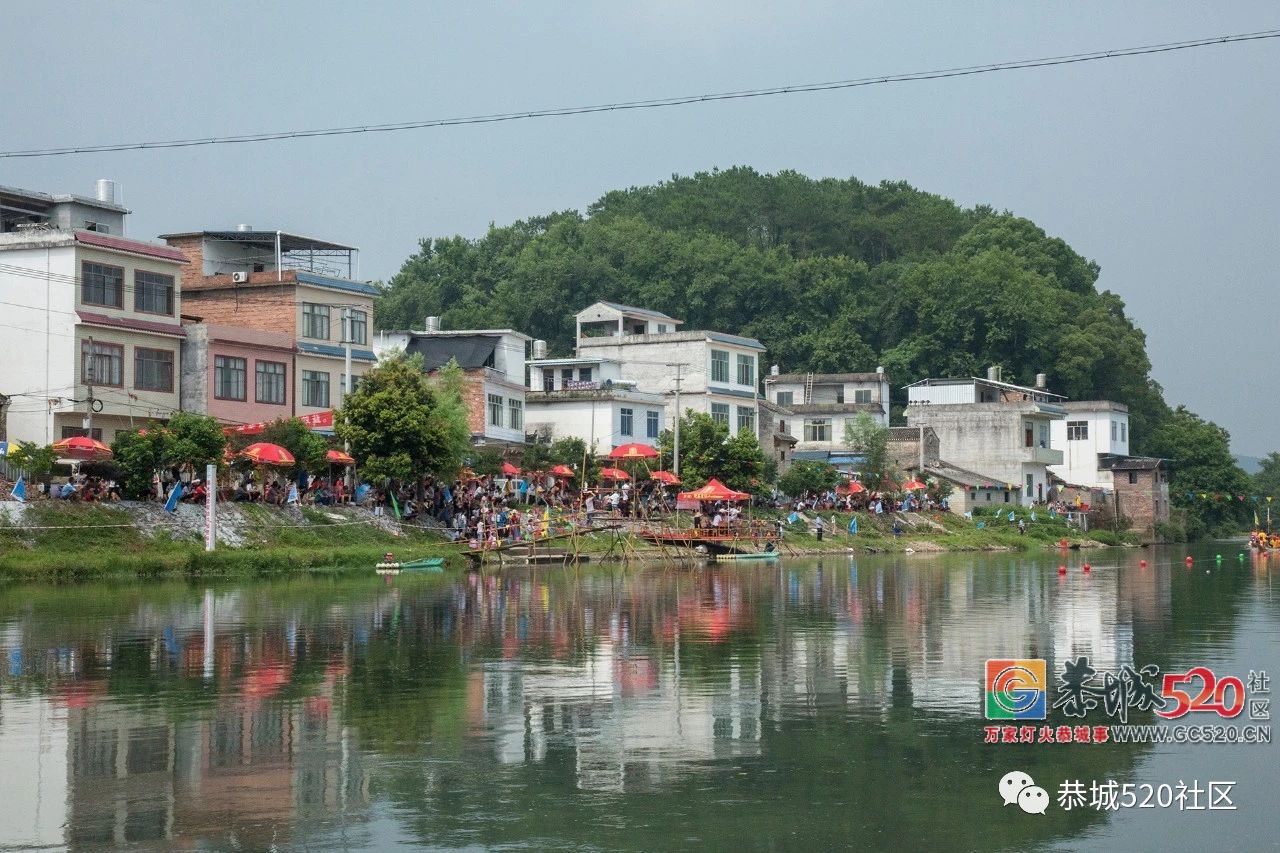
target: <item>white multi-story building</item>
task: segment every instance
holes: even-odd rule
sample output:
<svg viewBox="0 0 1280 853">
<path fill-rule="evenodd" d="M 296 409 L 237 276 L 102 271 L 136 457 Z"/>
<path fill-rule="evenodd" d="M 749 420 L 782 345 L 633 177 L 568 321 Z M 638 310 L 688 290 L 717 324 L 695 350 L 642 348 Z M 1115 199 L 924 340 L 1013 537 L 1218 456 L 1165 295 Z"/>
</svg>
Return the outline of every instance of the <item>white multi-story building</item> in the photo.
<svg viewBox="0 0 1280 853">
<path fill-rule="evenodd" d="M 374 351 L 380 358 L 394 351 L 421 355 L 425 371 L 433 372 L 455 360 L 464 373 L 464 397 L 468 410 L 473 442 L 477 445 L 511 445 L 524 443 L 526 432 L 526 358 L 531 337 L 511 329 L 441 330 L 440 317 L 428 317 L 425 330 L 379 331 L 374 342 Z"/>
<path fill-rule="evenodd" d="M 865 413 L 882 426 L 889 426 L 890 381 L 882 369 L 869 373 L 818 374 L 808 373 L 780 374 L 775 369 L 764 379 L 766 400 L 791 413 L 785 420 L 791 435 L 797 439 L 792 459 L 809 459 L 840 464 L 849 460 L 849 449 L 844 439 L 846 426 Z"/>
<path fill-rule="evenodd" d="M 1099 465 L 1101 455 L 1128 456 L 1130 447 L 1128 406 L 1110 401 L 1074 401 L 1065 403 L 1066 417 L 1051 424 L 1050 446 L 1063 454 L 1063 463 L 1049 467 L 1053 474 L 1069 484 L 1093 488 L 1111 489 L 1113 480 L 1112 470 Z"/>
<path fill-rule="evenodd" d="M 941 459 L 950 465 L 1016 491 L 1023 505 L 1046 501 L 1049 495 L 1048 467 L 1063 464 L 1063 453 L 1050 447 L 1051 424 L 1067 415 L 1062 396 L 1046 391 L 1043 374 L 1037 377 L 1036 387 L 1025 387 L 1000 381 L 998 368 L 993 368 L 987 379 L 925 379 L 908 386 L 908 425 L 931 427 L 938 436 Z"/>
<path fill-rule="evenodd" d="M 618 445 L 634 442 L 656 446 L 661 432 L 666 426 L 663 395 L 638 390 L 634 381 L 623 379 L 620 363 L 611 359 L 589 356 L 562 358 L 536 358 L 529 361 L 530 384 L 526 400 L 526 430 L 531 433 L 541 433 L 544 438 L 578 437 L 601 454 Z"/>
<path fill-rule="evenodd" d="M 114 203 L 114 184 L 99 181 L 100 197 L 58 196 L 0 187 L 0 301 L 4 301 L 8 341 L 0 368 L 0 393 L 12 398 L 8 412 L 8 439 L 46 444 L 91 430 L 94 438 L 110 443 L 118 431 L 166 418 L 179 409 L 178 377 L 184 331 L 180 321 L 180 293 L 177 282 L 186 257 L 169 247 L 123 238 L 125 209 Z"/>
<path fill-rule="evenodd" d="M 711 331 L 680 331 L 681 321 L 658 312 L 600 301 L 577 313 L 577 356 L 612 360 L 619 365 L 621 379 L 635 383 L 637 390 L 662 395 L 667 421 L 676 416 L 676 391 L 680 393 L 680 409 L 704 412 L 734 432 L 746 429 L 759 436 L 759 358 L 765 347 L 757 339 Z"/>
</svg>

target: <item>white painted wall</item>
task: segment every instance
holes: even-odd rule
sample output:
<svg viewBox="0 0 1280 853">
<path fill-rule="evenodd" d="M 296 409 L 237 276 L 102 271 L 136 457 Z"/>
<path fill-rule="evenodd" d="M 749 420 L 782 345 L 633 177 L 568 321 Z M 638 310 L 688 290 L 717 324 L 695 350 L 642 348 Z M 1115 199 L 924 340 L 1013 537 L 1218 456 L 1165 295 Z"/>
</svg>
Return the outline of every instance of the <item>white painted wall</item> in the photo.
<svg viewBox="0 0 1280 853">
<path fill-rule="evenodd" d="M 1063 464 L 1050 467 L 1054 474 L 1071 484 L 1101 488 L 1111 488 L 1113 484 L 1111 472 L 1098 469 L 1098 454 L 1128 455 L 1130 451 L 1129 417 L 1127 412 L 1110 410 L 1102 411 L 1069 411 L 1065 418 L 1054 422 L 1051 427 L 1051 446 L 1064 454 Z M 1068 440 L 1068 423 L 1084 421 L 1088 427 L 1088 438 Z"/>
<path fill-rule="evenodd" d="M 610 399 L 596 401 L 594 408 L 594 431 L 596 450 L 602 454 L 619 445 L 633 442 L 657 446 L 657 438 L 647 436 L 647 412 L 658 412 L 658 433 L 667 428 L 668 423 L 661 399 L 647 395 L 626 398 L 616 394 Z M 590 445 L 592 434 L 592 404 L 590 400 L 560 400 L 539 401 L 534 399 L 526 401 L 526 422 L 529 433 L 542 424 L 550 427 L 552 438 L 577 437 Z M 621 411 L 624 407 L 633 410 L 633 428 L 631 436 L 621 433 Z"/>
<path fill-rule="evenodd" d="M 523 385 L 492 379 L 487 379 L 483 382 L 485 438 L 495 441 L 521 443 L 525 441 L 525 435 L 529 430 L 529 413 L 526 398 L 526 390 Z M 524 403 L 523 417 L 525 422 L 520 429 L 511 429 L 509 400 L 513 398 L 518 399 Z M 488 403 L 490 394 L 501 397 L 503 409 L 502 426 L 496 426 L 490 422 Z"/>
<path fill-rule="evenodd" d="M 7 416 L 9 441 L 34 441 L 43 445 L 58 440 L 53 427 L 53 413 L 72 411 L 76 377 L 76 317 L 74 310 L 79 288 L 72 282 L 78 275 L 74 245 L 0 251 L 0 262 L 8 268 L 18 267 L 30 273 L 0 270 L 0 300 L 5 301 L 0 353 L 0 393 L 30 395 L 14 397 Z M 48 398 L 62 398 L 50 407 Z"/>
</svg>

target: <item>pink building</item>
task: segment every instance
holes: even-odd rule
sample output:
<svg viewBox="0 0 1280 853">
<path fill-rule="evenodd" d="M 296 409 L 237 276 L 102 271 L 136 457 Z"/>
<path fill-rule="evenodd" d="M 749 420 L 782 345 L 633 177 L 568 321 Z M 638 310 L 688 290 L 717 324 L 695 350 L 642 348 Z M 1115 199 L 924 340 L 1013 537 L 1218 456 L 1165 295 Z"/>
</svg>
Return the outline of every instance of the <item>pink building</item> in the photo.
<svg viewBox="0 0 1280 853">
<path fill-rule="evenodd" d="M 181 384 L 183 410 L 214 416 L 228 426 L 269 421 L 294 416 L 293 375 L 295 367 L 295 350 L 293 337 L 286 333 L 192 321 L 184 317 L 184 327 L 187 333 L 183 348 Z"/>
</svg>

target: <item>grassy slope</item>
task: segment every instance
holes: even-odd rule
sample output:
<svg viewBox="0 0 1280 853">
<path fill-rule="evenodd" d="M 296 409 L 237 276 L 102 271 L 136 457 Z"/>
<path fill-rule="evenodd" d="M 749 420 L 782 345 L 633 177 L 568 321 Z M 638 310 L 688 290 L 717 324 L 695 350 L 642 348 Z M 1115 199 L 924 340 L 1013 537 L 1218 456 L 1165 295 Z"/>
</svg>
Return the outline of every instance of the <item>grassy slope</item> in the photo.
<svg viewBox="0 0 1280 853">
<path fill-rule="evenodd" d="M 390 550 L 403 559 L 440 555 L 459 555 L 459 548 L 425 532 L 395 536 L 370 524 L 338 524 L 326 513 L 304 509 L 307 527 L 294 527 L 277 511 L 255 506 L 239 508 L 250 519 L 243 548 L 221 547 L 209 554 L 196 537 L 173 541 L 167 536 L 151 536 L 134 526 L 129 512 L 114 507 L 41 503 L 28 506 L 21 525 L 71 528 L 33 531 L 12 529 L 12 523 L 0 519 L 0 580 L 69 581 L 103 577 L 260 577 L 301 573 L 366 572 Z M 848 535 L 849 514 L 823 512 L 824 519 L 836 518 L 821 544 L 809 530 L 798 524 L 787 527 L 784 550 L 821 551 L 987 550 L 1050 547 L 1063 538 L 1079 543 L 1086 538 L 1040 513 L 1032 523 L 1027 511 L 1017 511 L 1028 520 L 1027 534 L 1021 536 L 1006 515 L 984 518 L 986 529 L 977 529 L 974 522 L 943 512 L 929 516 L 945 528 L 945 532 L 923 525 L 914 529 L 904 525 L 901 537 L 892 535 L 892 518 L 858 514 L 859 534 Z M 599 534 L 579 540 L 579 551 L 598 556 L 616 547 L 611 534 Z M 1095 532 L 1088 538 L 1118 545 L 1124 540 Z M 774 523 L 780 514 L 764 512 L 754 516 Z M 644 543 L 634 542 L 632 552 L 645 550 Z M 569 542 L 557 542 L 553 547 L 571 549 Z"/>
</svg>

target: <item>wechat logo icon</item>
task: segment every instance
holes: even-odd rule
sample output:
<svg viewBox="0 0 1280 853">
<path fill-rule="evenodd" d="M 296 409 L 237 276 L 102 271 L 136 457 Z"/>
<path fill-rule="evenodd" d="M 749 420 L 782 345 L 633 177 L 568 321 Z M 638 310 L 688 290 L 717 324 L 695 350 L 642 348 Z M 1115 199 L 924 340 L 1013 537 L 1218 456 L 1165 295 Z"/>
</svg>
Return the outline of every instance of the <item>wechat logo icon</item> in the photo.
<svg viewBox="0 0 1280 853">
<path fill-rule="evenodd" d="M 1027 814 L 1045 814 L 1049 804 L 1049 795 L 1045 789 L 1037 786 L 1029 775 L 1020 771 L 1012 771 L 1004 775 L 1000 781 L 998 788 L 1004 806 L 1015 804 Z"/>
</svg>

